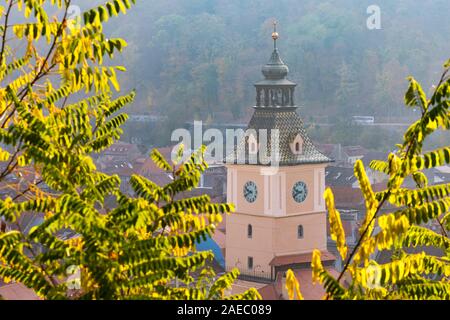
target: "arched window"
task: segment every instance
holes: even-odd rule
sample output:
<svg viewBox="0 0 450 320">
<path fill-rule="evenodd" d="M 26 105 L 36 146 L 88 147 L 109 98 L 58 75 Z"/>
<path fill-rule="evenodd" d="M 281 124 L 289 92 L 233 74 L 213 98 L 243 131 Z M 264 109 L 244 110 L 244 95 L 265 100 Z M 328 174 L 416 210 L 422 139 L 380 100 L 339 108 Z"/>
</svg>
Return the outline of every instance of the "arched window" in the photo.
<svg viewBox="0 0 450 320">
<path fill-rule="evenodd" d="M 256 138 L 254 134 L 250 134 L 248 137 L 248 150 L 250 154 L 255 155 L 258 153 L 258 143 Z"/>
<path fill-rule="evenodd" d="M 304 230 L 302 225 L 299 225 L 297 231 L 297 235 L 298 239 L 303 239 L 304 235 Z"/>
<path fill-rule="evenodd" d="M 252 141 L 250 144 L 250 153 L 254 154 L 258 152 L 257 151 L 256 143 Z"/>
<path fill-rule="evenodd" d="M 301 155 L 303 152 L 303 148 L 304 142 L 302 136 L 299 134 L 298 133 L 292 141 L 290 145 L 292 153 L 296 155 Z"/>
<path fill-rule="evenodd" d="M 251 224 L 249 224 L 247 230 L 248 238 L 251 239 L 253 235 L 253 229 Z"/>
</svg>

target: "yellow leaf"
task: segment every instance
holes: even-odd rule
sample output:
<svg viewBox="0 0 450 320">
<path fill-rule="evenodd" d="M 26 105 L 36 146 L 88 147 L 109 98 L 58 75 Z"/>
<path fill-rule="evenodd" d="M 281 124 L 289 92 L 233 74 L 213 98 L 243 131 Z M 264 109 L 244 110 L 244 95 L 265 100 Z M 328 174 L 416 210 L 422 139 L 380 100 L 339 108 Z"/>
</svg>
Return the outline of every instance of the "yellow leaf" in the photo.
<svg viewBox="0 0 450 320">
<path fill-rule="evenodd" d="M 376 209 L 378 205 L 378 201 L 376 200 L 375 193 L 373 192 L 371 184 L 369 179 L 367 176 L 364 166 L 363 162 L 359 159 L 355 164 L 354 170 L 356 178 L 358 179 L 362 193 L 363 193 L 366 203 L 366 207 L 368 210 L 372 210 Z"/>
<path fill-rule="evenodd" d="M 332 240 L 336 242 L 338 250 L 343 260 L 346 258 L 348 249 L 346 245 L 346 238 L 340 215 L 340 213 L 336 210 L 335 205 L 334 196 L 332 190 L 328 187 L 325 192 L 324 196 L 328 210 L 328 214 L 330 226 L 330 231 Z"/>
<path fill-rule="evenodd" d="M 0 148 L 0 161 L 5 162 L 3 161 L 8 161 L 10 156 L 10 153 Z"/>
<path fill-rule="evenodd" d="M 319 250 L 315 249 L 313 252 L 312 256 L 312 260 L 311 264 L 312 270 L 313 283 L 320 282 L 321 277 L 320 276 L 320 275 L 323 270 L 323 266 L 321 262 L 321 253 Z"/>
<path fill-rule="evenodd" d="M 44 121 L 44 117 L 42 111 L 39 109 L 36 108 L 32 110 L 32 115 L 38 119 L 42 121 Z"/>
<path fill-rule="evenodd" d="M 293 300 L 297 297 L 297 300 L 304 300 L 300 290 L 300 285 L 298 281 L 295 276 L 294 272 L 293 271 L 289 269 L 286 274 L 286 289 L 288 290 L 289 300 Z"/>
</svg>

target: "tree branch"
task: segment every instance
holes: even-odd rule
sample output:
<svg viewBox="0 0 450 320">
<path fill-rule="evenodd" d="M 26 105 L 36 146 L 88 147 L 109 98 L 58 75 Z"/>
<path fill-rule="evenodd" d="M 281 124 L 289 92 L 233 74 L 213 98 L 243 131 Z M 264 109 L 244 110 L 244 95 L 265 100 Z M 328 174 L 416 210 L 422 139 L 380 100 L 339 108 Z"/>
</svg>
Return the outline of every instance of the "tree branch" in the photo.
<svg viewBox="0 0 450 320">
<path fill-rule="evenodd" d="M 45 58 L 36 75 L 32 81 L 25 87 L 22 90 L 18 95 L 21 103 L 28 93 L 30 88 L 34 86 L 36 82 L 44 76 L 48 74 L 48 73 L 56 64 L 54 63 L 44 71 L 45 68 L 48 63 L 53 52 L 56 47 L 57 41 L 61 35 L 65 26 L 68 14 L 68 10 L 72 0 L 64 1 L 66 5 L 64 15 L 61 22 L 57 32 L 54 38 L 51 46 Z M 2 124 L 1 128 L 4 128 L 17 109 L 17 106 L 14 106 L 13 110 L 11 111 Z M 5 112 L 11 105 L 11 104 L 5 108 Z"/>
<path fill-rule="evenodd" d="M 2 63 L 4 57 L 4 53 L 6 44 L 6 39 L 7 31 L 9 26 L 8 23 L 11 11 L 13 4 L 14 0 L 10 0 L 7 11 L 5 15 L 5 20 L 2 37 L 2 41 L 0 53 L 0 63 Z"/>
<path fill-rule="evenodd" d="M 350 265 L 354 256 L 360 248 L 361 245 L 371 225 L 377 217 L 382 207 L 392 193 L 392 189 L 390 187 L 380 202 L 374 215 L 366 227 L 356 245 L 353 249 L 349 257 L 337 279 L 338 284 Z M 415 133 L 407 146 L 407 148 L 402 160 L 404 161 L 410 158 L 410 153 L 417 137 L 417 133 Z M 450 68 L 447 68 L 442 75 L 438 85 L 436 88 L 438 88 L 444 83 L 446 76 L 450 69 Z M 423 112 L 421 117 L 421 121 L 423 121 L 425 117 L 430 110 L 431 102 L 432 98 L 428 103 L 427 107 L 425 112 Z M 434 91 L 433 97 L 435 97 L 438 91 Z M 326 299 L 329 300 L 329 295 L 327 295 Z M 441 225 L 442 229 L 444 227 Z"/>
</svg>

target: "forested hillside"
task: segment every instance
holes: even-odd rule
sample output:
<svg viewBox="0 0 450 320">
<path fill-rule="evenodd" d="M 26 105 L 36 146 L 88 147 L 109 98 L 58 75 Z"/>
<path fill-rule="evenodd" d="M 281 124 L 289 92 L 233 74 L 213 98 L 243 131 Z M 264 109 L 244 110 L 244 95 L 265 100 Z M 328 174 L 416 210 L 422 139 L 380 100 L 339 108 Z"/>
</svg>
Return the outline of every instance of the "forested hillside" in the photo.
<svg viewBox="0 0 450 320">
<path fill-rule="evenodd" d="M 278 19 L 280 36 L 279 47 L 283 58 L 290 68 L 290 78 L 298 83 L 297 100 L 302 107 L 301 112 L 306 119 L 313 117 L 327 121 L 352 115 L 369 115 L 388 117 L 404 116 L 401 94 L 407 86 L 406 75 L 414 74 L 429 89 L 440 68 L 439 63 L 447 58 L 450 51 L 450 2 L 446 0 L 380 0 L 375 3 L 381 8 L 382 30 L 369 30 L 366 25 L 368 7 L 374 1 L 354 0 L 330 0 L 326 1 L 308 0 L 167 0 L 139 0 L 137 7 L 117 25 L 111 26 L 109 33 L 115 36 L 126 36 L 129 46 L 124 57 L 129 71 L 124 78 L 125 89 L 136 88 L 138 94 L 132 112 L 165 115 L 170 119 L 162 126 L 167 132 L 190 119 L 239 121 L 254 103 L 253 83 L 261 78 L 260 69 L 270 56 L 272 43 L 270 36 L 273 19 Z"/>
</svg>

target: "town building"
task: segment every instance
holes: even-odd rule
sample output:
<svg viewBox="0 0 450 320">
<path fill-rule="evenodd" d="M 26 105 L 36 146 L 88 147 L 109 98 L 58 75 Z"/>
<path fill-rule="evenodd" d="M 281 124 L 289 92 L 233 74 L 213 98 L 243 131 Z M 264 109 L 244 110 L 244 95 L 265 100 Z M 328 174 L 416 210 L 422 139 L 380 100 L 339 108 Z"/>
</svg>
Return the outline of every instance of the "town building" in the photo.
<svg viewBox="0 0 450 320">
<path fill-rule="evenodd" d="M 236 147 L 235 151 L 227 157 L 227 201 L 235 204 L 236 212 L 226 218 L 226 244 L 225 257 L 227 269 L 238 268 L 243 276 L 268 282 L 267 286 L 261 288 L 260 292 L 269 294 L 273 298 L 287 298 L 283 293 L 283 276 L 288 269 L 294 269 L 297 275 L 305 281 L 304 286 L 311 286 L 311 260 L 313 249 L 321 250 L 323 265 L 332 269 L 335 258 L 327 249 L 327 216 L 323 194 L 325 190 L 325 168 L 332 161 L 318 150 L 312 142 L 305 129 L 294 100 L 295 83 L 287 79 L 289 68 L 281 59 L 277 44 L 278 34 L 275 29 L 273 34 L 274 50 L 268 63 L 261 69 L 265 79 L 255 84 L 256 102 L 253 115 L 247 128 L 247 136 Z M 323 290 L 319 284 L 315 290 L 308 290 L 304 292 L 306 298 L 318 298 L 317 290 Z M 263 132 L 270 136 L 270 132 L 278 132 L 278 140 L 263 139 Z"/>
<path fill-rule="evenodd" d="M 342 167 L 352 168 L 356 161 L 364 158 L 369 152 L 368 150 L 361 146 L 342 146 L 342 144 L 323 144 L 317 143 L 316 146 L 323 154 L 330 158 L 334 160 L 334 164 L 337 166 Z"/>
</svg>

